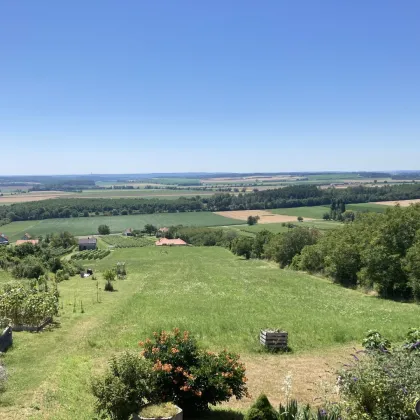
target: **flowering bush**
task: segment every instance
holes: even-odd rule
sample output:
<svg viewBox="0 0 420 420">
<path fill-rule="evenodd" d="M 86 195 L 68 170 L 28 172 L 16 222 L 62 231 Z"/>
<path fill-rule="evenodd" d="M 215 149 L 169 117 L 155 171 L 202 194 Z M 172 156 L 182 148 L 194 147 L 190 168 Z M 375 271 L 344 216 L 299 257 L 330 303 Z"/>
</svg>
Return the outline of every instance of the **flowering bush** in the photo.
<svg viewBox="0 0 420 420">
<path fill-rule="evenodd" d="M 235 354 L 224 351 L 218 354 L 203 351 L 198 349 L 196 341 L 188 332 L 181 333 L 177 328 L 171 334 L 164 331 L 154 334 L 154 338 L 138 344 L 145 349 L 141 352 L 145 358 L 152 361 L 157 377 L 156 395 L 160 401 L 172 401 L 185 410 L 195 411 L 208 409 L 208 404 L 216 404 L 228 400 L 234 395 L 238 400 L 247 393 L 245 371 L 245 366 L 239 362 L 239 356 Z"/>
<path fill-rule="evenodd" d="M 417 419 L 414 409 L 415 401 L 420 397 L 420 358 L 417 353 L 408 352 L 404 349 L 398 349 L 391 352 L 385 351 L 365 352 L 365 355 L 354 355 L 355 361 L 340 372 L 338 384 L 343 405 L 347 413 L 345 419 Z"/>
</svg>

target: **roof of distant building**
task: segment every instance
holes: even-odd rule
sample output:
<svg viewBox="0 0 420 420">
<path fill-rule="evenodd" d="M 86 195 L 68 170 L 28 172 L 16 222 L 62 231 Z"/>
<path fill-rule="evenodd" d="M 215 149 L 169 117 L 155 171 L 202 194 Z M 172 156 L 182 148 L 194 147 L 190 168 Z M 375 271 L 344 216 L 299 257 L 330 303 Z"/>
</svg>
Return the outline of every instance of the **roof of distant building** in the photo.
<svg viewBox="0 0 420 420">
<path fill-rule="evenodd" d="M 78 242 L 81 245 L 92 244 L 96 244 L 97 240 L 98 239 L 91 237 L 93 238 L 87 237 L 89 238 L 80 238 Z"/>
<path fill-rule="evenodd" d="M 16 245 L 21 245 L 27 243 L 31 243 L 33 245 L 37 245 L 39 242 L 39 240 L 33 240 L 27 239 L 29 240 L 18 240 L 16 241 Z"/>
<path fill-rule="evenodd" d="M 167 245 L 187 245 L 187 243 L 181 239 L 172 239 L 162 238 L 154 243 L 158 246 Z"/>
</svg>

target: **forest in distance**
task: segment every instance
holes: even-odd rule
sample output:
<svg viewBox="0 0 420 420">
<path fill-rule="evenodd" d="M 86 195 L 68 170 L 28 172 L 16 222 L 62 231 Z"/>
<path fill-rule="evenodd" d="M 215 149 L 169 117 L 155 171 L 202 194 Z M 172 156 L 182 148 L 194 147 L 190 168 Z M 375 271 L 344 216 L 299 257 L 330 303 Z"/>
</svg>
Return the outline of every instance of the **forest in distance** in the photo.
<svg viewBox="0 0 420 420">
<path fill-rule="evenodd" d="M 13 221 L 36 220 L 55 218 L 86 217 L 93 215 L 114 215 L 143 214 L 206 211 L 246 210 L 285 208 L 308 206 L 329 205 L 333 199 L 339 199 L 348 204 L 382 201 L 407 200 L 420 198 L 420 184 L 402 184 L 367 187 L 363 186 L 350 187 L 343 189 L 322 189 L 314 185 L 293 185 L 281 188 L 235 194 L 223 193 L 206 196 L 181 197 L 173 200 L 163 199 L 140 199 L 134 198 L 126 199 L 122 198 L 117 200 L 101 198 L 59 198 L 35 202 L 17 203 L 7 206 L 0 206 L 0 223 L 5 224 Z"/>
</svg>

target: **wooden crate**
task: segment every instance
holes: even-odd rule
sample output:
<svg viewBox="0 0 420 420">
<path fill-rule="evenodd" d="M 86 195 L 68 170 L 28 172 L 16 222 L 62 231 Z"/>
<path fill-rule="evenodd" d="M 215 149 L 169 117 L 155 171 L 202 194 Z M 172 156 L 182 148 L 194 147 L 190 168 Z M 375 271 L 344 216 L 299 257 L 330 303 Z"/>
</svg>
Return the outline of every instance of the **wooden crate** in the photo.
<svg viewBox="0 0 420 420">
<path fill-rule="evenodd" d="M 287 348 L 288 340 L 288 333 L 284 331 L 280 331 L 260 330 L 260 343 L 266 347 L 274 349 Z"/>
</svg>

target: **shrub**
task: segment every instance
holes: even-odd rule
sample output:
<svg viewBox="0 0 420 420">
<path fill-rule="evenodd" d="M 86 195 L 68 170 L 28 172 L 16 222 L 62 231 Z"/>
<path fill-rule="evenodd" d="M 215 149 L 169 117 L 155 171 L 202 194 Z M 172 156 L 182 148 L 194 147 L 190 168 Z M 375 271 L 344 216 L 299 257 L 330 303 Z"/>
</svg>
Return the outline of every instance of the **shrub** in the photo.
<svg viewBox="0 0 420 420">
<path fill-rule="evenodd" d="M 108 369 L 104 375 L 93 380 L 91 386 L 93 395 L 96 397 L 95 408 L 98 414 L 107 414 L 111 419 L 120 420 L 127 420 L 132 413 L 137 412 L 150 401 L 154 387 L 154 376 L 150 363 L 133 353 L 127 352 L 111 358 Z"/>
<path fill-rule="evenodd" d="M 208 409 L 208 404 L 216 404 L 228 400 L 233 396 L 240 400 L 247 392 L 246 386 L 245 369 L 243 364 L 239 362 L 239 356 L 225 351 L 218 354 L 203 351 L 198 349 L 195 339 L 186 332 L 182 333 L 176 328 L 173 333 L 167 333 L 163 331 L 159 333 L 154 333 L 154 339 L 139 344 L 144 347 L 143 356 L 154 363 L 153 369 L 157 376 L 157 386 L 156 391 L 159 401 L 172 401 L 186 411 L 196 411 Z"/>
<path fill-rule="evenodd" d="M 420 359 L 416 353 L 408 352 L 404 349 L 399 349 L 392 352 L 367 352 L 365 356 L 356 357 L 356 361 L 340 372 L 339 383 L 340 393 L 348 414 L 345 418 L 354 419 L 364 418 L 376 420 L 389 419 L 415 419 L 414 404 L 420 393 Z"/>
<path fill-rule="evenodd" d="M 58 295 L 56 290 L 48 291 L 41 291 L 34 288 L 32 289 L 23 283 L 15 282 L 3 285 L 0 291 L 0 317 L 10 318 L 14 325 L 22 325 L 37 326 L 46 319 L 58 315 Z"/>
<path fill-rule="evenodd" d="M 113 292 L 114 290 L 114 289 L 113 285 L 111 281 L 108 281 L 105 283 L 104 290 L 107 291 Z"/>
<path fill-rule="evenodd" d="M 406 339 L 405 347 L 411 350 L 419 350 L 420 348 L 420 328 L 410 328 L 407 334 Z"/>
<path fill-rule="evenodd" d="M 110 233 L 110 229 L 108 225 L 102 224 L 103 225 L 99 225 L 98 229 L 98 233 L 101 235 L 109 235 Z"/>
<path fill-rule="evenodd" d="M 245 420 L 278 420 L 279 416 L 272 406 L 265 394 L 261 394 L 256 401 L 251 407 L 246 416 L 245 415 Z"/>
<path fill-rule="evenodd" d="M 41 261 L 36 256 L 29 255 L 16 263 L 12 270 L 12 275 L 17 278 L 37 278 L 44 274 L 45 270 L 43 265 Z"/>
<path fill-rule="evenodd" d="M 390 341 L 382 336 L 378 331 L 374 330 L 369 330 L 367 333 L 366 337 L 363 341 L 362 344 L 365 349 L 370 350 L 387 350 L 391 345 Z"/>
</svg>

